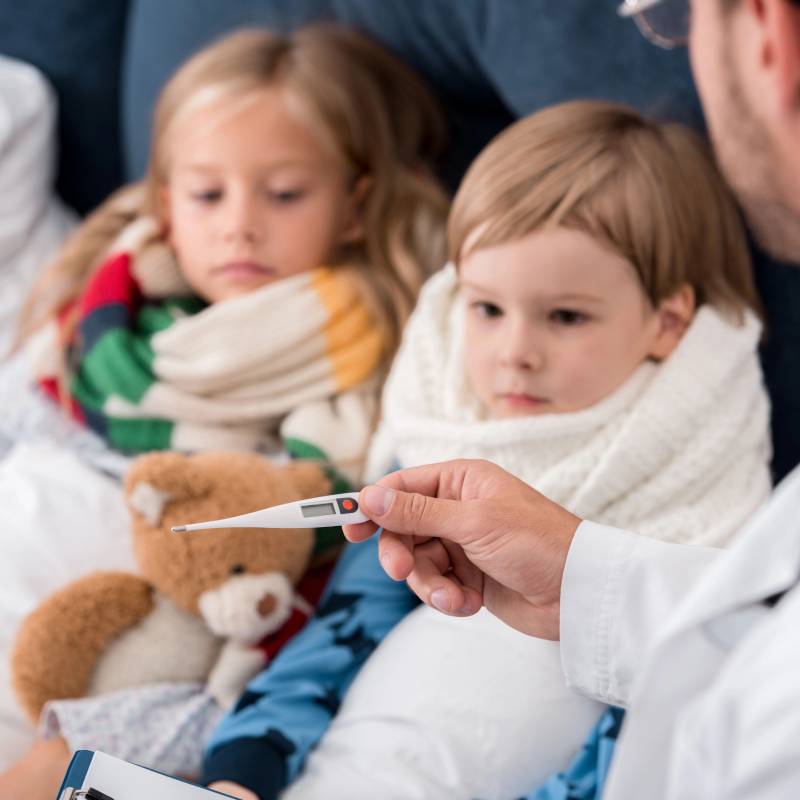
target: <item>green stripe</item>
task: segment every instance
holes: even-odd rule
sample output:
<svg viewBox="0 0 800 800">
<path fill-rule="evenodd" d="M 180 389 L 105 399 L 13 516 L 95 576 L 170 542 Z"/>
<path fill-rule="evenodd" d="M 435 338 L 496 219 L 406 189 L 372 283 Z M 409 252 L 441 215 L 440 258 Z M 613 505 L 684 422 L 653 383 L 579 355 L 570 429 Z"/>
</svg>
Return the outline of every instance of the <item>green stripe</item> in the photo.
<svg viewBox="0 0 800 800">
<path fill-rule="evenodd" d="M 145 305 L 138 311 L 134 329 L 137 335 L 149 338 L 158 333 L 169 328 L 177 321 L 187 316 L 191 316 L 207 306 L 204 302 L 196 298 L 174 298 L 157 305 Z"/>
<path fill-rule="evenodd" d="M 138 453 L 154 450 L 165 450 L 170 449 L 174 424 L 167 420 L 153 418 L 149 419 L 124 419 L 110 416 L 107 420 L 107 438 L 113 446 L 123 452 Z"/>
<path fill-rule="evenodd" d="M 102 409 L 105 399 L 112 394 L 122 397 L 130 403 L 139 404 L 143 396 L 154 382 L 152 370 L 153 353 L 148 343 L 125 329 L 113 329 L 104 334 L 81 360 L 79 368 L 72 381 L 72 391 L 78 401 L 98 410 Z"/>
<path fill-rule="evenodd" d="M 293 437 L 285 437 L 282 442 L 285 449 L 292 458 L 301 459 L 316 460 L 326 462 L 329 460 L 325 452 L 315 445 L 303 440 Z"/>
</svg>

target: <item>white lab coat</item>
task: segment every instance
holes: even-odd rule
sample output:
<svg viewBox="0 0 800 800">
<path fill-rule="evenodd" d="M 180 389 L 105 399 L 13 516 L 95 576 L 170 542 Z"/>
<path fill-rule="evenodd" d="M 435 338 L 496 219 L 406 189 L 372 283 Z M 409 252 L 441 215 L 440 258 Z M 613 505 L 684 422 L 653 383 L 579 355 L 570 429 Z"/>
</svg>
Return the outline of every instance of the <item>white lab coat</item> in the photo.
<svg viewBox="0 0 800 800">
<path fill-rule="evenodd" d="M 662 543 L 594 523 L 582 522 L 568 557 L 562 591 L 562 661 L 570 686 L 592 697 L 629 708 L 603 800 L 795 800 L 800 797 L 800 590 L 796 588 L 800 569 L 800 467 L 785 480 L 728 551 Z M 788 589 L 788 594 L 771 610 L 761 600 Z"/>
</svg>

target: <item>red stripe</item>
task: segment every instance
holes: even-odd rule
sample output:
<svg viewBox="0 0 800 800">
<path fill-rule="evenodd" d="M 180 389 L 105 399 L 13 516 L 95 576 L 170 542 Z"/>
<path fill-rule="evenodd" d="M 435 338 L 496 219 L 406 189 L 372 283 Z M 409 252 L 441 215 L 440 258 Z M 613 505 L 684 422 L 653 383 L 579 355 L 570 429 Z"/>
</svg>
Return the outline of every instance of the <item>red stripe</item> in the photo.
<svg viewBox="0 0 800 800">
<path fill-rule="evenodd" d="M 59 384 L 57 378 L 48 377 L 40 380 L 39 384 L 43 391 L 57 403 L 62 406 L 62 399 L 59 390 Z M 69 397 L 69 410 L 74 419 L 85 425 L 85 416 L 82 409 L 72 396 Z"/>
<path fill-rule="evenodd" d="M 129 253 L 120 253 L 107 260 L 95 274 L 91 277 L 80 298 L 79 314 L 82 319 L 87 316 L 98 307 L 109 304 L 118 303 L 126 305 L 130 314 L 133 315 L 140 303 L 140 288 L 131 274 L 131 257 Z"/>
<path fill-rule="evenodd" d="M 267 662 L 271 661 L 283 646 L 295 635 L 304 628 L 309 616 L 295 606 L 289 618 L 280 629 L 265 637 L 258 646 L 265 654 Z M 308 570 L 294 590 L 312 606 L 317 606 L 335 564 L 329 563 Z"/>
</svg>

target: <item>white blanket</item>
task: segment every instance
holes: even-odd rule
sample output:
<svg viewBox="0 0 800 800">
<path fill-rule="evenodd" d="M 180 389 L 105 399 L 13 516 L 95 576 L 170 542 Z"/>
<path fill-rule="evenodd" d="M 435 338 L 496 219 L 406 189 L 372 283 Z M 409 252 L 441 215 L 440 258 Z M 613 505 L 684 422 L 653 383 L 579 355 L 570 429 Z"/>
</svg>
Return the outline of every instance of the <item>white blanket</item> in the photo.
<svg viewBox="0 0 800 800">
<path fill-rule="evenodd" d="M 33 739 L 34 729 L 19 709 L 10 687 L 8 657 L 20 621 L 48 595 L 68 582 L 97 569 L 133 570 L 135 565 L 130 539 L 129 524 L 119 484 L 94 471 L 69 451 L 52 444 L 18 444 L 0 464 L 0 634 L 0 769 L 4 768 L 23 753 Z"/>
</svg>

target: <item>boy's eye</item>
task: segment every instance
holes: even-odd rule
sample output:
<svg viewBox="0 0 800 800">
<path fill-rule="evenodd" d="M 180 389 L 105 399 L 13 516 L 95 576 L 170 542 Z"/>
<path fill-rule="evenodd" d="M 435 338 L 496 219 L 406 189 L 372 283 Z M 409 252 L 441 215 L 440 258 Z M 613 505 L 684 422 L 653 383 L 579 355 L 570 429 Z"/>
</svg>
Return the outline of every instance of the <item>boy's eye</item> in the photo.
<svg viewBox="0 0 800 800">
<path fill-rule="evenodd" d="M 558 324 L 569 326 L 579 325 L 587 321 L 588 317 L 585 313 L 569 309 L 556 309 L 551 311 L 549 316 L 550 320 Z"/>
<path fill-rule="evenodd" d="M 281 204 L 288 204 L 301 200 L 305 193 L 303 189 L 286 189 L 284 190 L 273 190 L 268 192 L 270 199 Z"/>
<path fill-rule="evenodd" d="M 479 316 L 486 318 L 495 318 L 501 316 L 503 312 L 500 307 L 490 302 L 480 301 L 472 303 L 472 307 Z"/>
</svg>

